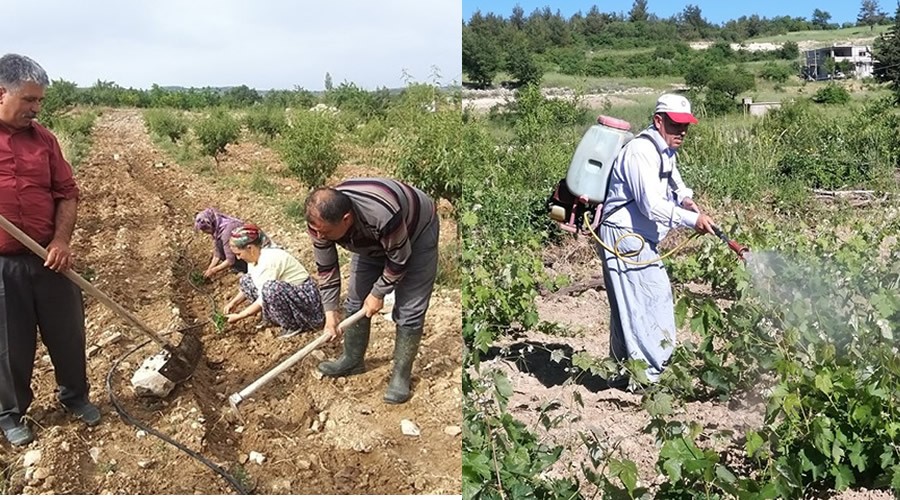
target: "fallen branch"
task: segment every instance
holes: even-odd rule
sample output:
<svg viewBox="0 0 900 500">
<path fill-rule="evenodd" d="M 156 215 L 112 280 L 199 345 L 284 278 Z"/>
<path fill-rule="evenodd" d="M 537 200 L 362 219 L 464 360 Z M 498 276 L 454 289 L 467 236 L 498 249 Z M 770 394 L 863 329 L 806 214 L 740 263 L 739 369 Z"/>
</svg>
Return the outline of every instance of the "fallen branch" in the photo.
<svg viewBox="0 0 900 500">
<path fill-rule="evenodd" d="M 572 295 L 580 293 L 590 289 L 595 289 L 606 290 L 603 278 L 598 278 L 563 287 L 556 291 L 552 292 L 545 288 L 541 287 L 540 294 L 543 297 L 547 297 L 568 295 Z"/>
<path fill-rule="evenodd" d="M 875 191 L 871 190 L 833 190 L 813 189 L 812 191 L 817 195 L 828 197 L 849 197 L 870 196 L 874 196 Z"/>
</svg>

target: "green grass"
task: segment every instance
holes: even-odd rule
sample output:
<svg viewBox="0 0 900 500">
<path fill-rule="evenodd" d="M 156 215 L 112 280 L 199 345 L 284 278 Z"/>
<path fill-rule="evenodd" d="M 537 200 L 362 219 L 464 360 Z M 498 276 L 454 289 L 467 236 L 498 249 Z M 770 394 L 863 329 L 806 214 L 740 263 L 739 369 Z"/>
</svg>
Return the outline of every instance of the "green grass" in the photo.
<svg viewBox="0 0 900 500">
<path fill-rule="evenodd" d="M 657 90 L 671 89 L 672 82 L 683 82 L 682 78 L 664 77 L 629 78 L 623 77 L 588 77 L 549 72 L 544 75 L 542 82 L 542 87 L 565 87 L 585 92 L 593 92 L 601 89 L 606 91 L 632 88 L 637 87 L 647 87 Z"/>
<path fill-rule="evenodd" d="M 462 281 L 462 275 L 459 268 L 460 250 L 460 246 L 457 241 L 449 241 L 440 248 L 439 255 L 438 273 L 436 277 L 436 283 L 442 286 L 453 288 L 460 288 Z"/>
<path fill-rule="evenodd" d="M 284 208 L 284 212 L 287 217 L 302 227 L 306 226 L 304 201 L 300 201 L 292 200 L 285 204 Z"/>
<path fill-rule="evenodd" d="M 849 39 L 860 38 L 873 38 L 887 31 L 891 27 L 887 25 L 875 26 L 872 31 L 868 26 L 847 28 L 834 30 L 822 30 L 791 32 L 783 35 L 768 36 L 748 39 L 746 43 L 761 42 L 768 42 L 777 43 L 791 41 L 797 42 L 806 41 L 835 42 L 842 42 Z"/>
<path fill-rule="evenodd" d="M 612 49 L 588 50 L 587 55 L 589 60 L 595 57 L 604 57 L 611 56 L 626 57 L 640 54 L 653 53 L 657 49 L 654 47 L 646 47 L 642 48 Z"/>
<path fill-rule="evenodd" d="M 254 192 L 262 195 L 269 196 L 275 195 L 277 191 L 277 187 L 273 182 L 268 179 L 269 175 L 261 165 L 256 165 L 250 180 L 250 189 Z"/>
</svg>

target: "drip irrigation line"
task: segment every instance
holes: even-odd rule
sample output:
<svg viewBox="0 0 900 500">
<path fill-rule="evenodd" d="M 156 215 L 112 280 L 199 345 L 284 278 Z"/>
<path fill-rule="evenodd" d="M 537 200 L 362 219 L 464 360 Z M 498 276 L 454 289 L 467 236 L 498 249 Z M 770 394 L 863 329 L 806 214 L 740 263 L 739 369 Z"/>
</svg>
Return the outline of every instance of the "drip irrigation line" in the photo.
<svg viewBox="0 0 900 500">
<path fill-rule="evenodd" d="M 187 447 L 171 437 L 144 424 L 128 413 L 116 397 L 112 387 L 112 378 L 120 363 L 139 349 L 148 344 L 148 339 L 129 351 L 113 363 L 106 377 L 106 386 L 111 402 L 122 420 L 129 424 L 157 437 L 197 460 L 227 481 L 238 494 L 245 495 L 250 494 L 253 490 L 248 490 L 239 481 L 220 466 L 214 463 L 199 453 Z M 203 323 L 167 332 L 163 334 L 178 332 L 206 325 L 208 321 Z"/>
<path fill-rule="evenodd" d="M 106 377 L 106 386 L 110 401 L 122 420 L 129 424 L 154 436 L 173 446 L 204 465 L 227 481 L 238 494 L 245 495 L 251 494 L 255 488 L 248 489 L 238 480 L 224 469 L 199 453 L 187 447 L 170 436 L 144 424 L 130 414 L 116 397 L 112 384 L 113 375 L 117 370 L 121 362 L 149 343 L 148 339 L 130 350 L 113 363 Z M 212 306 L 214 315 L 217 311 L 213 294 L 203 289 L 193 282 L 190 274 L 197 269 L 194 261 L 187 256 L 188 246 L 194 237 L 193 233 L 184 244 L 180 246 L 179 260 L 186 261 L 189 265 L 187 280 L 190 286 L 202 294 L 206 295 Z M 219 328 L 211 319 L 202 323 L 161 333 L 160 336 L 201 327 L 213 322 L 215 329 Z"/>
</svg>

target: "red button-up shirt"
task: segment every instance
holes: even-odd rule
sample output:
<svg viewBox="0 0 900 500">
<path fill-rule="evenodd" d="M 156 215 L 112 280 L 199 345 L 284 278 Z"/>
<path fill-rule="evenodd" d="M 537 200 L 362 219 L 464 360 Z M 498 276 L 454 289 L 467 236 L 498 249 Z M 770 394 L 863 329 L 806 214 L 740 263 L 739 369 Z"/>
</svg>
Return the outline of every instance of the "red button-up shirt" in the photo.
<svg viewBox="0 0 900 500">
<path fill-rule="evenodd" d="M 53 134 L 41 125 L 33 122 L 31 127 L 15 131 L 0 123 L 0 213 L 44 247 L 54 238 L 56 202 L 62 199 L 78 199 L 79 193 L 70 165 L 64 158 L 57 140 Z M 5 231 L 0 230 L 0 255 L 23 253 L 28 250 Z"/>
</svg>

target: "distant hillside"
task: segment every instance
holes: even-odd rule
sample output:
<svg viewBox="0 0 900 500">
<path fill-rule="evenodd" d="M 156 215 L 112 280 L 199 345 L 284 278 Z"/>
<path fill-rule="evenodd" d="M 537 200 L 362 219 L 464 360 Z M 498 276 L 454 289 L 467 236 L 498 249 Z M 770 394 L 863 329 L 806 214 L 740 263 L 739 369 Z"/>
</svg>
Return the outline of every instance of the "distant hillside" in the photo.
<svg viewBox="0 0 900 500">
<path fill-rule="evenodd" d="M 833 30 L 797 31 L 782 35 L 758 37 L 748 39 L 744 44 L 759 43 L 774 43 L 781 44 L 788 41 L 797 42 L 800 50 L 804 50 L 831 45 L 846 44 L 869 45 L 879 36 L 887 31 L 891 27 L 887 25 L 879 25 L 871 29 L 867 27 L 855 27 Z"/>
</svg>

